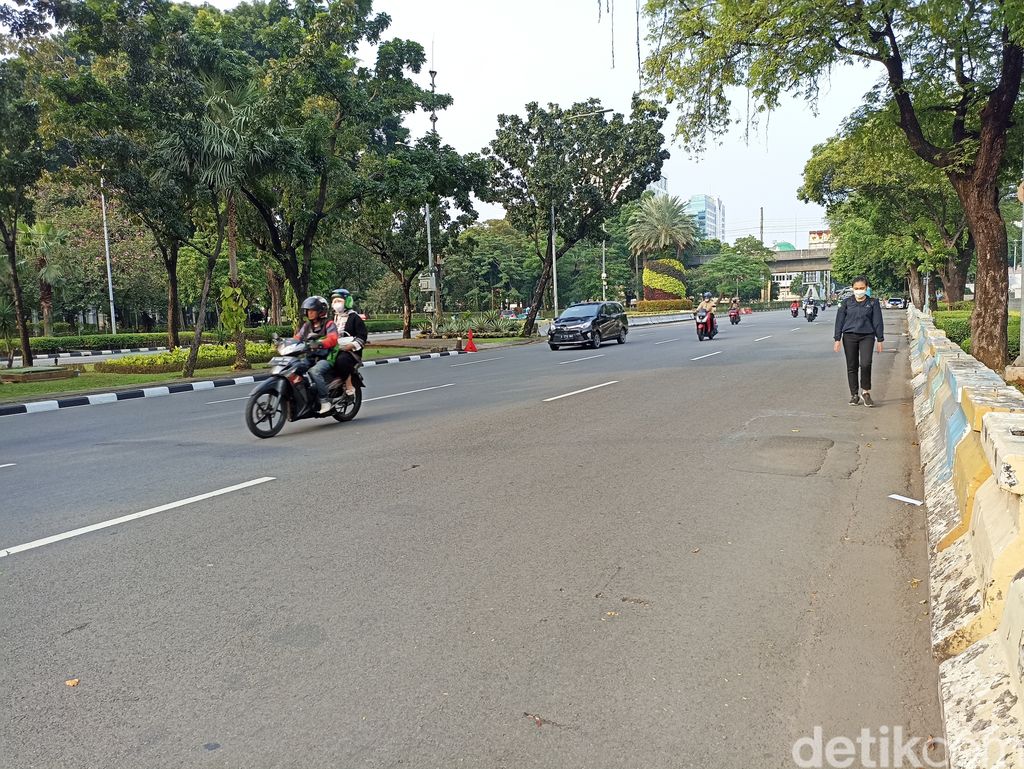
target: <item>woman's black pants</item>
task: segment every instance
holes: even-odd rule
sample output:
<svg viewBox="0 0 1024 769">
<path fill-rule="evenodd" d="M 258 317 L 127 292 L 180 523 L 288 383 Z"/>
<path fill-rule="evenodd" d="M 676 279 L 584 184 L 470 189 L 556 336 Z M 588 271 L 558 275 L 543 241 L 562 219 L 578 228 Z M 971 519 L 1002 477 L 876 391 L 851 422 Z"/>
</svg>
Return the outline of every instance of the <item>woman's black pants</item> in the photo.
<svg viewBox="0 0 1024 769">
<path fill-rule="evenodd" d="M 871 376 L 874 334 L 843 333 L 842 341 L 846 359 L 849 385 L 851 395 L 858 395 L 861 389 L 869 392 L 871 388 Z M 860 380 L 858 388 L 858 369 Z"/>
<path fill-rule="evenodd" d="M 334 364 L 334 371 L 337 377 L 344 380 L 348 378 L 354 371 L 358 363 L 358 359 L 351 353 L 347 351 L 340 351 L 338 354 Z"/>
</svg>

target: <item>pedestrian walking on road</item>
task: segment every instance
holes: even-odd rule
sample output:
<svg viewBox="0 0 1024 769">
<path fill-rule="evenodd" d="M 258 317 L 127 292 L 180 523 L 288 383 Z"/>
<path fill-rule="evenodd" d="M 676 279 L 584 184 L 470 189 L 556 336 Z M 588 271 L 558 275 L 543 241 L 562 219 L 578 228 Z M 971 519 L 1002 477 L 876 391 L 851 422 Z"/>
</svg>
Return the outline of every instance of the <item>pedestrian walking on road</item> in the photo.
<svg viewBox="0 0 1024 769">
<path fill-rule="evenodd" d="M 835 324 L 834 342 L 834 352 L 844 349 L 847 366 L 848 380 L 851 396 L 849 403 L 852 407 L 862 403 L 873 408 L 874 403 L 870 393 L 873 348 L 877 345 L 877 352 L 882 353 L 884 334 L 883 320 L 879 301 L 869 296 L 867 278 L 859 276 L 852 281 L 853 295 L 840 302 Z"/>
</svg>

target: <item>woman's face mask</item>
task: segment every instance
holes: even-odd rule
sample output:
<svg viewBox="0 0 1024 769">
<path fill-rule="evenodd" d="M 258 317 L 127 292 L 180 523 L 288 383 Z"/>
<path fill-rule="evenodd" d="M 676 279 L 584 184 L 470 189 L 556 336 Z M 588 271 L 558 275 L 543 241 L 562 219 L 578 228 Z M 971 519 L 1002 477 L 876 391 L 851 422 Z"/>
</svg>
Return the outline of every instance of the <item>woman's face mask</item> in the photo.
<svg viewBox="0 0 1024 769">
<path fill-rule="evenodd" d="M 342 300 L 337 300 L 332 303 L 332 307 L 336 313 L 342 312 L 345 308 L 345 302 Z"/>
<path fill-rule="evenodd" d="M 858 299 L 865 297 L 867 293 L 866 289 L 853 289 L 854 296 Z"/>
</svg>

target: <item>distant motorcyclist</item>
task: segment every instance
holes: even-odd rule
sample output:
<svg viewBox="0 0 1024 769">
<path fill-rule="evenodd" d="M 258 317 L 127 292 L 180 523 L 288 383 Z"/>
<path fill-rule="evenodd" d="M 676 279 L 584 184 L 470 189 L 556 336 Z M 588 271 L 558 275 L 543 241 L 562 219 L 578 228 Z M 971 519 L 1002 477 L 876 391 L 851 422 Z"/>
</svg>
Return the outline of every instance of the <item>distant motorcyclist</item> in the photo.
<svg viewBox="0 0 1024 769">
<path fill-rule="evenodd" d="M 717 331 L 717 321 L 715 314 L 717 303 L 711 292 L 704 292 L 702 296 L 704 300 L 699 303 L 697 309 L 698 313 L 701 310 L 706 311 L 711 320 L 711 328 L 715 331 Z"/>
<path fill-rule="evenodd" d="M 356 395 L 352 379 L 352 375 L 361 362 L 362 350 L 367 342 L 368 334 L 366 325 L 358 313 L 353 310 L 353 298 L 350 292 L 342 287 L 331 292 L 331 305 L 335 315 L 335 323 L 340 332 L 338 349 L 333 360 L 334 371 L 338 377 L 344 380 L 346 394 L 350 396 Z"/>
<path fill-rule="evenodd" d="M 301 308 L 306 318 L 305 322 L 293 338 L 299 341 L 308 341 L 314 355 L 320 359 L 308 371 L 315 385 L 320 403 L 319 414 L 329 413 L 332 407 L 329 396 L 327 383 L 325 377 L 331 372 L 332 364 L 327 358 L 338 343 L 338 333 L 336 323 L 328 317 L 328 303 L 322 296 L 311 296 L 303 301 Z"/>
</svg>

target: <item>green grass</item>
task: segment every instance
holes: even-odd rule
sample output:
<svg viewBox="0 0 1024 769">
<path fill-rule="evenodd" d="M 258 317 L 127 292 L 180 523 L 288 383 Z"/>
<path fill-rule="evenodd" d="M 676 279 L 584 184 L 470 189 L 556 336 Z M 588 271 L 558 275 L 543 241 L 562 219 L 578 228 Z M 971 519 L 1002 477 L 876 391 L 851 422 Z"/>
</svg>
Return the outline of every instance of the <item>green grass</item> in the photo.
<svg viewBox="0 0 1024 769">
<path fill-rule="evenodd" d="M 194 378 L 187 379 L 167 373 L 137 374 L 96 373 L 91 363 L 77 378 L 0 385 L 0 403 L 18 402 L 87 393 L 104 392 L 121 389 L 242 376 L 264 372 L 268 366 L 260 364 L 249 371 L 239 372 L 228 366 L 199 370 Z M 364 350 L 364 360 L 395 357 L 424 352 L 418 349 L 389 347 Z"/>
</svg>

